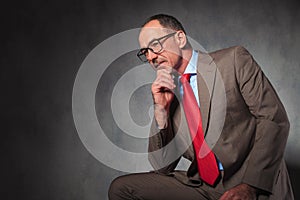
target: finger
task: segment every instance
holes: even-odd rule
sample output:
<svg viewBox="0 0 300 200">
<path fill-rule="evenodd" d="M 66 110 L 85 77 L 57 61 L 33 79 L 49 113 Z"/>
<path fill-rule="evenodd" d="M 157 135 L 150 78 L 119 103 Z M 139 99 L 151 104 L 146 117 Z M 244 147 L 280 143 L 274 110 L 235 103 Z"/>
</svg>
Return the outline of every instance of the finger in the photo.
<svg viewBox="0 0 300 200">
<path fill-rule="evenodd" d="M 175 85 L 174 80 L 169 78 L 170 77 L 166 77 L 160 76 L 161 77 L 157 77 L 157 80 L 156 78 L 155 83 L 159 84 L 162 83 L 167 83 L 171 85 L 173 86 L 171 87 L 175 87 Z"/>
<path fill-rule="evenodd" d="M 176 72 L 173 68 L 169 67 L 164 67 L 166 68 L 159 68 L 161 69 L 157 70 L 157 73 L 162 73 L 160 72 L 170 74 L 175 74 Z"/>
<path fill-rule="evenodd" d="M 152 88 L 153 92 L 160 92 L 168 90 L 172 91 L 175 87 L 175 85 L 169 82 L 161 81 L 159 82 L 157 82 L 153 83 Z"/>
<path fill-rule="evenodd" d="M 227 196 L 225 192 L 220 198 L 219 200 L 226 200 Z"/>
<path fill-rule="evenodd" d="M 174 80 L 175 76 L 167 71 L 163 70 L 158 72 L 157 73 L 157 78 L 164 78 L 169 80 L 173 82 L 174 82 Z"/>
<path fill-rule="evenodd" d="M 159 66 L 157 69 L 156 67 L 157 71 L 162 70 L 170 71 L 169 72 L 170 74 L 173 70 L 173 68 L 168 66 Z"/>
<path fill-rule="evenodd" d="M 173 80 L 174 79 L 174 75 L 168 71 L 166 70 L 159 70 L 157 73 L 157 77 L 164 77 L 171 80 L 172 79 Z"/>
<path fill-rule="evenodd" d="M 173 78 L 168 75 L 159 75 L 154 82 L 158 84 L 164 83 L 168 83 L 169 84 L 173 87 L 174 87 L 176 86 Z"/>
<path fill-rule="evenodd" d="M 219 200 L 232 200 L 232 194 L 229 194 L 231 193 L 227 191 L 227 192 L 224 193 Z"/>
<path fill-rule="evenodd" d="M 174 89 L 176 86 L 174 80 L 169 77 L 163 76 L 158 76 L 153 83 L 155 87 L 156 86 L 159 87 L 160 85 L 166 87 L 171 88 L 169 89 Z"/>
</svg>

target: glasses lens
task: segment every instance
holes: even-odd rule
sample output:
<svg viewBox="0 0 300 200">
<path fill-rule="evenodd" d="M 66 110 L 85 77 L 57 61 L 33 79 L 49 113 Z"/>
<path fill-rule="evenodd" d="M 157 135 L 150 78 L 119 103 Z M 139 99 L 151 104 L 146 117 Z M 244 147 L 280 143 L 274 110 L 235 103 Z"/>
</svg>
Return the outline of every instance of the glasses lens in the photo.
<svg viewBox="0 0 300 200">
<path fill-rule="evenodd" d="M 143 54 L 139 56 L 140 60 L 143 62 L 148 62 L 147 57 Z"/>
<path fill-rule="evenodd" d="M 154 53 L 157 53 L 161 51 L 162 50 L 162 46 L 160 42 L 158 41 L 160 40 L 155 40 L 149 45 L 149 49 L 150 47 L 152 49 Z"/>
<path fill-rule="evenodd" d="M 137 54 L 137 55 L 142 62 L 147 62 L 148 60 L 147 59 L 148 49 L 141 49 Z"/>
</svg>

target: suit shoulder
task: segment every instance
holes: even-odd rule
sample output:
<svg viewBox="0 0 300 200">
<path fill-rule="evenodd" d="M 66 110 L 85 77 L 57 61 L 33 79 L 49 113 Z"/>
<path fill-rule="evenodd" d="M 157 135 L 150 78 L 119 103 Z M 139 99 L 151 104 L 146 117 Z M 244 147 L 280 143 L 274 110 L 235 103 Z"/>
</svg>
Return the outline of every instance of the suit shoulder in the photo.
<svg viewBox="0 0 300 200">
<path fill-rule="evenodd" d="M 248 50 L 244 47 L 240 45 L 235 45 L 237 46 L 233 46 L 226 48 L 225 48 L 208 53 L 212 56 L 216 56 L 222 54 L 220 55 L 229 54 L 233 55 L 240 52 L 242 52 L 240 53 L 244 52 L 249 54 Z"/>
<path fill-rule="evenodd" d="M 209 53 L 209 54 L 213 59 L 216 63 L 224 63 L 233 64 L 238 60 L 242 58 L 244 61 L 246 57 L 248 60 L 249 58 L 252 59 L 252 56 L 245 47 L 241 46 L 233 46 L 231 47 L 230 47 L 222 49 Z"/>
</svg>

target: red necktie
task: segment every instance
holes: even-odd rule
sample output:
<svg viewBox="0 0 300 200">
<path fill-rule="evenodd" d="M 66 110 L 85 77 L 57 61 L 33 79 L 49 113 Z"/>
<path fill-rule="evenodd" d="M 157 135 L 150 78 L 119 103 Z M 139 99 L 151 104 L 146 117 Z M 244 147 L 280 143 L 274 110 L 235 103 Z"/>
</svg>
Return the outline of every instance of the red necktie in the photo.
<svg viewBox="0 0 300 200">
<path fill-rule="evenodd" d="M 204 135 L 202 125 L 202 120 L 200 110 L 194 94 L 192 89 L 189 83 L 190 74 L 183 74 L 180 80 L 183 86 L 183 103 L 185 114 L 193 143 L 195 153 L 197 161 L 199 175 L 201 179 L 205 182 L 210 185 L 214 185 L 215 182 L 219 176 L 219 172 L 215 156 L 214 154 L 208 146 L 204 139 Z"/>
</svg>

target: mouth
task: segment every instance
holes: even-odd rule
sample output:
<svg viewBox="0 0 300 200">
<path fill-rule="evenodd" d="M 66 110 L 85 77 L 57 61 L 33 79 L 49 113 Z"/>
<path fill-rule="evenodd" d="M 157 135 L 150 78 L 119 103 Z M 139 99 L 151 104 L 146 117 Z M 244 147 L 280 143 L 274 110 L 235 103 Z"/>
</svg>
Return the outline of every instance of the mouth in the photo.
<svg viewBox="0 0 300 200">
<path fill-rule="evenodd" d="M 153 63 L 154 68 L 157 69 L 164 67 L 167 67 L 163 64 L 167 61 L 159 61 L 161 62 Z"/>
</svg>

